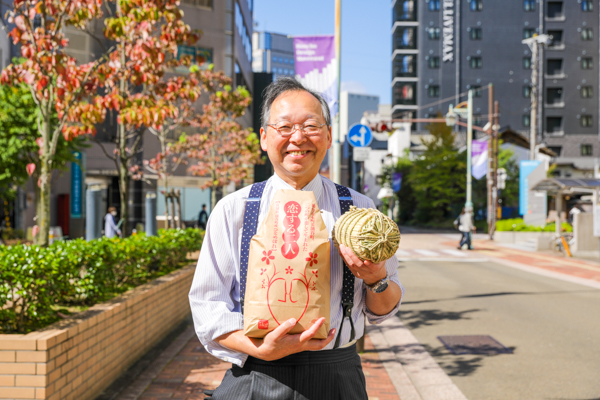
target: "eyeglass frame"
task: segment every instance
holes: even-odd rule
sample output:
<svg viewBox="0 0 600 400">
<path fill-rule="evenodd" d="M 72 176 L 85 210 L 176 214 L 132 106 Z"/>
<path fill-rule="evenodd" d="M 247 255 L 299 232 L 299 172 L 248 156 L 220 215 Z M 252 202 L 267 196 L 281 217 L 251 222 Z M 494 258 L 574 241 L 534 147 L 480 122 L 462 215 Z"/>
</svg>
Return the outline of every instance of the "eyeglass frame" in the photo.
<svg viewBox="0 0 600 400">
<path fill-rule="evenodd" d="M 307 122 L 300 124 L 293 124 L 292 126 L 292 130 L 289 135 L 285 135 L 280 132 L 281 128 L 277 128 L 274 124 L 267 124 L 267 127 L 270 127 L 276 130 L 281 137 L 286 138 L 290 137 L 299 129 L 302 133 L 304 135 L 307 137 L 311 137 L 318 136 L 321 132 L 314 134 L 307 134 L 304 130 L 305 126 L 303 125 Z M 319 125 L 319 130 L 321 130 L 324 125 L 327 125 L 327 123 L 324 123 Z M 298 127 L 300 128 L 295 128 Z"/>
</svg>

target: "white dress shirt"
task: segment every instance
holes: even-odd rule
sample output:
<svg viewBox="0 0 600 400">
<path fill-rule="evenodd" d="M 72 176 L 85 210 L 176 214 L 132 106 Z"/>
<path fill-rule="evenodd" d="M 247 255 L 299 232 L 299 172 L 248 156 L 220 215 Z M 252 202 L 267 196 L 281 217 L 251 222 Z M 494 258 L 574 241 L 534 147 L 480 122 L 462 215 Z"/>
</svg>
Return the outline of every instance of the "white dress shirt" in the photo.
<svg viewBox="0 0 600 400">
<path fill-rule="evenodd" d="M 189 295 L 191 309 L 198 338 L 211 355 L 242 367 L 248 355 L 225 348 L 214 340 L 223 334 L 243 329 L 243 319 L 240 303 L 240 249 L 242 237 L 245 205 L 250 192 L 250 185 L 225 197 L 217 203 L 209 218 L 195 274 Z M 343 261 L 331 239 L 331 235 L 335 222 L 341 215 L 338 195 L 334 183 L 318 174 L 302 191 L 313 191 L 330 237 L 331 249 L 330 329 L 334 328 L 339 329 L 343 314 L 341 297 L 343 272 Z M 366 288 L 362 280 L 355 278 L 354 305 L 352 316 L 355 328 L 355 338 L 360 338 L 364 331 L 364 314 L 371 323 L 379 323 L 392 316 L 397 312 L 400 301 L 390 313 L 381 316 L 373 314 L 366 306 Z M 261 201 L 258 224 L 262 222 L 267 215 L 272 198 L 278 189 L 294 189 L 275 174 L 266 183 Z M 404 293 L 397 274 L 398 262 L 396 257 L 391 257 L 385 264 L 390 281 L 398 284 Z M 354 205 L 360 208 L 375 208 L 371 199 L 350 189 Z M 350 321 L 346 319 L 341 334 L 340 345 L 348 344 L 351 334 Z M 324 348 L 333 349 L 335 339 Z"/>
</svg>

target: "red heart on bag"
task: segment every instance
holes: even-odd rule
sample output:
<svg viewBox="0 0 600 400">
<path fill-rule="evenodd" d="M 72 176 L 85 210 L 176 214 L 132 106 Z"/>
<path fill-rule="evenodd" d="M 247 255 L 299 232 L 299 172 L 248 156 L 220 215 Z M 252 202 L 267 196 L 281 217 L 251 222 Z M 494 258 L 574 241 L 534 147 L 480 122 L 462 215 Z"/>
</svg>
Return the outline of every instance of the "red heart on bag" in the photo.
<svg viewBox="0 0 600 400">
<path fill-rule="evenodd" d="M 299 322 L 304 315 L 307 309 L 309 301 L 309 289 L 303 277 L 300 279 L 296 277 L 294 278 L 290 277 L 285 278 L 281 277 L 273 280 L 269 285 L 267 292 L 267 301 L 269 310 L 276 323 L 279 325 L 283 322 L 291 318 L 295 318 Z M 284 296 L 279 295 L 274 297 L 270 296 L 272 288 L 274 292 L 284 293 Z M 296 272 L 295 276 L 301 275 Z M 293 311 L 297 308 L 297 312 Z"/>
</svg>

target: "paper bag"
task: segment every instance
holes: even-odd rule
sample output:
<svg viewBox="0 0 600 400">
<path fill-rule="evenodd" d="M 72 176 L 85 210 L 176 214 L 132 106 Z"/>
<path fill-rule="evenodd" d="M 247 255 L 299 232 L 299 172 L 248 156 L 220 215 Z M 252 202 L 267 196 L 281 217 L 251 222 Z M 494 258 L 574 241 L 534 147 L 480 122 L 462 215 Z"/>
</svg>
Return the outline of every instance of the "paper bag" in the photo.
<svg viewBox="0 0 600 400">
<path fill-rule="evenodd" d="M 260 225 L 250 244 L 244 311 L 244 332 L 247 337 L 261 338 L 289 319 L 294 317 L 298 322 L 290 333 L 300 333 L 306 330 L 320 317 L 325 317 L 325 322 L 314 337 L 321 339 L 326 338 L 329 330 L 330 308 L 330 245 L 328 232 L 322 217 L 313 191 L 280 190 L 275 193 L 267 216 Z"/>
</svg>

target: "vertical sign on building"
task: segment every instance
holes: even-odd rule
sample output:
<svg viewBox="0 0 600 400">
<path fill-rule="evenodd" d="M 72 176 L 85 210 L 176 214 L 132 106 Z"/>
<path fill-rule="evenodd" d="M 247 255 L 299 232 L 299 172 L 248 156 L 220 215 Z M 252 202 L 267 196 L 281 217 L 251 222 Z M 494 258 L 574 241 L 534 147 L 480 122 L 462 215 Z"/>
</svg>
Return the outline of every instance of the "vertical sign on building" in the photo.
<svg viewBox="0 0 600 400">
<path fill-rule="evenodd" d="M 72 153 L 77 161 L 78 162 L 71 162 L 71 199 L 70 210 L 71 218 L 82 218 L 83 208 L 83 174 L 81 168 L 83 157 L 82 153 L 77 151 Z"/>
<path fill-rule="evenodd" d="M 526 161 L 520 161 L 519 178 L 519 211 L 520 215 L 526 215 L 530 212 L 529 205 L 529 188 L 530 186 L 528 177 L 541 163 L 541 161 L 533 160 Z"/>
<path fill-rule="evenodd" d="M 443 27 L 442 32 L 443 38 L 442 42 L 443 48 L 443 62 L 454 62 L 454 23 L 455 19 L 454 0 L 443 0 Z"/>
<path fill-rule="evenodd" d="M 333 35 L 327 36 L 294 37 L 294 46 L 296 79 L 307 87 L 320 93 L 328 103 L 332 116 L 336 115 L 338 110 L 337 76 L 335 50 L 335 40 Z"/>
</svg>

